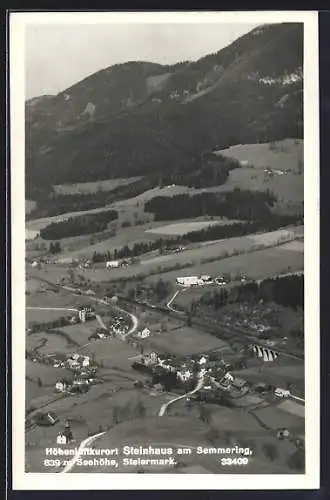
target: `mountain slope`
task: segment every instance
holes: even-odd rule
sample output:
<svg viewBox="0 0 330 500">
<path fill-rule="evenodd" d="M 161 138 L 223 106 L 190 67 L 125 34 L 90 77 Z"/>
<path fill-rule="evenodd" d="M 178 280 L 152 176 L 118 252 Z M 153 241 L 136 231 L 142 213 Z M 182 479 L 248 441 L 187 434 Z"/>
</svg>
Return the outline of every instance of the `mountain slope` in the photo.
<svg viewBox="0 0 330 500">
<path fill-rule="evenodd" d="M 196 62 L 166 66 L 142 62 L 133 62 L 114 66 L 98 72 L 54 97 L 41 99 L 33 105 L 26 103 L 26 164 L 27 192 L 40 191 L 41 187 L 59 183 L 92 181 L 110 178 L 198 168 L 202 152 L 207 149 L 219 149 L 240 143 L 264 142 L 289 137 L 302 137 L 303 45 L 303 24 L 280 24 L 262 26 L 241 37 L 229 46 Z"/>
</svg>

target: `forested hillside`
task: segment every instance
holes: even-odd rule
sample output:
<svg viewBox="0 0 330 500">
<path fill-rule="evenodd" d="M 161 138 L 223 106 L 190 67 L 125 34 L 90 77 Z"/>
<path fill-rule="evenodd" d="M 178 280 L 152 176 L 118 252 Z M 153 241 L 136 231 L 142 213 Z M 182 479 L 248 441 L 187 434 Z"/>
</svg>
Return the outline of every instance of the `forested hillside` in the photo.
<svg viewBox="0 0 330 500">
<path fill-rule="evenodd" d="M 89 77 L 56 96 L 29 101 L 26 105 L 26 182 L 28 198 L 36 199 L 48 193 L 52 185 L 158 173 L 167 176 L 173 172 L 196 171 L 201 167 L 201 155 L 204 150 L 222 149 L 234 144 L 264 142 L 290 137 L 302 137 L 303 43 L 303 26 L 299 24 L 280 24 L 260 27 L 240 38 L 229 46 L 196 62 L 167 66 L 142 62 L 131 62 L 107 68 Z"/>
</svg>

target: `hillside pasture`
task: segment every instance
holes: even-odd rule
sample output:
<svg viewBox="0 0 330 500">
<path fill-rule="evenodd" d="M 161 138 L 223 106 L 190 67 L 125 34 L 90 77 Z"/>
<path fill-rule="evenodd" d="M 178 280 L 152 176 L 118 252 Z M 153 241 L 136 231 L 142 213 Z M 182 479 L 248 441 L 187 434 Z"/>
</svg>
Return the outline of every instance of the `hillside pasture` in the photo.
<svg viewBox="0 0 330 500">
<path fill-rule="evenodd" d="M 270 168 L 274 170 L 286 169 L 290 168 L 291 169 L 296 170 L 298 165 L 298 161 L 303 161 L 303 140 L 297 139 L 285 139 L 272 143 L 250 144 L 241 144 L 233 146 L 223 150 L 215 152 L 229 158 L 235 159 L 241 162 L 247 162 L 248 165 L 252 165 L 257 169 Z"/>
<path fill-rule="evenodd" d="M 188 221 L 180 223 L 176 223 L 165 225 L 151 229 L 145 231 L 155 234 L 159 235 L 172 236 L 180 236 L 193 231 L 198 231 L 213 225 L 221 225 L 234 224 L 239 221 L 222 219 L 223 220 L 214 220 L 194 221 L 192 222 Z"/>
<path fill-rule="evenodd" d="M 47 290 L 26 296 L 26 307 L 54 308 L 55 317 L 58 313 L 61 316 L 68 316 L 73 312 L 68 309 L 74 308 L 74 304 L 78 302 L 78 300 L 72 294 L 58 293 L 50 290 Z M 58 277 L 66 273 L 61 273 L 59 269 L 53 268 L 53 273 L 51 269 L 46 276 L 46 278 L 55 283 Z M 50 315 L 51 311 L 41 309 L 39 310 L 30 310 L 34 317 L 44 317 L 38 321 L 42 321 Z M 86 303 L 86 298 L 78 299 L 79 302 Z M 63 311 L 56 310 L 56 308 L 63 308 Z"/>
<path fill-rule="evenodd" d="M 109 192 L 119 187 L 130 184 L 137 181 L 141 179 L 141 177 L 130 177 L 128 178 L 120 178 L 104 180 L 96 182 L 84 182 L 80 183 L 70 184 L 55 185 L 54 188 L 56 195 L 66 195 L 87 194 L 101 192 L 105 191 Z"/>
<path fill-rule="evenodd" d="M 57 319 L 61 317 L 66 317 L 73 313 L 71 310 L 65 309 L 58 310 L 40 309 L 33 309 L 35 308 L 30 309 L 26 308 L 26 324 L 35 323 L 40 323 L 52 321 Z"/>
<path fill-rule="evenodd" d="M 44 386 L 53 386 L 58 379 L 65 378 L 72 379 L 72 373 L 68 370 L 60 368 L 55 368 L 50 365 L 44 365 L 39 363 L 35 363 L 29 360 L 26 360 L 25 370 L 26 376 L 33 380 L 38 381 L 39 377 L 40 378 Z"/>
<path fill-rule="evenodd" d="M 209 259 L 214 260 L 223 258 L 227 254 L 234 252 L 250 252 L 262 245 L 274 246 L 280 242 L 295 237 L 296 228 L 291 230 L 280 230 L 262 234 L 232 238 L 194 245 L 189 246 L 184 252 L 174 254 L 151 257 L 149 256 L 141 260 L 139 264 L 134 264 L 126 268 L 113 269 L 105 274 L 104 267 L 92 270 L 88 270 L 84 273 L 86 278 L 96 281 L 114 281 L 123 278 L 128 278 L 140 273 L 147 274 L 151 272 L 156 273 L 149 279 L 158 280 L 157 274 L 161 273 L 162 279 L 167 279 L 166 276 L 172 272 L 162 273 L 166 268 L 176 265 L 192 264 L 188 267 L 171 273 L 176 276 L 192 275 L 202 273 L 204 268 L 222 265 L 224 260 L 205 264 L 205 260 Z"/>
<path fill-rule="evenodd" d="M 268 407 L 254 410 L 254 414 L 266 425 L 275 430 L 281 427 L 289 428 L 291 431 L 300 432 L 304 432 L 304 419 L 299 416 L 291 414 L 288 412 L 283 410 L 280 406 L 275 406 L 273 405 Z"/>
<path fill-rule="evenodd" d="M 133 224 L 129 227 L 121 227 L 114 236 L 104 240 L 90 244 L 91 236 L 82 238 L 78 248 L 72 251 L 69 250 L 69 247 L 78 246 L 73 238 L 64 241 L 62 246 L 64 250 L 61 254 L 61 258 L 76 258 L 80 256 L 91 257 L 94 252 L 101 253 L 114 251 L 114 249 L 119 249 L 126 245 L 131 246 L 133 243 L 154 241 L 162 237 L 176 236 L 180 233 L 195 230 L 193 225 L 204 227 L 213 223 L 206 216 L 192 220 L 182 219 L 175 224 L 171 224 L 170 232 L 166 229 L 169 225 L 167 221 L 161 222 L 157 222 L 149 221 L 140 225 Z M 122 217 L 123 220 L 128 217 L 127 212 L 133 221 L 136 212 L 140 218 L 141 208 L 127 207 L 129 208 L 118 208 L 119 217 Z M 218 222 L 225 224 L 231 222 L 221 218 Z M 178 227 L 181 232 L 176 232 Z M 172 229 L 175 231 L 172 234 Z"/>
<path fill-rule="evenodd" d="M 68 335 L 72 340 L 76 342 L 81 346 L 91 341 L 87 338 L 98 329 L 99 325 L 97 321 L 93 320 L 94 321 L 89 321 L 83 324 L 82 323 L 63 327 L 60 328 L 60 332 L 61 331 Z M 104 318 L 102 319 L 106 322 Z"/>
</svg>

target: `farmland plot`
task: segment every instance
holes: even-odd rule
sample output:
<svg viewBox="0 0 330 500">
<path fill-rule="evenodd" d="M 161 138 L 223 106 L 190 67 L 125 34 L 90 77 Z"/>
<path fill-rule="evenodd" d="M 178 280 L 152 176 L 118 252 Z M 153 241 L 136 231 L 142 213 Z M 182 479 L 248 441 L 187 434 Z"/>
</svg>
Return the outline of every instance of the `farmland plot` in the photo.
<svg viewBox="0 0 330 500">
<path fill-rule="evenodd" d="M 129 358 L 136 356 L 139 352 L 131 347 L 128 343 L 115 338 L 110 339 L 103 339 L 91 341 L 88 346 L 82 348 L 78 351 L 83 355 L 95 355 L 96 362 L 102 363 L 103 366 L 112 368 L 117 367 L 130 370 L 132 362 Z"/>
<path fill-rule="evenodd" d="M 303 253 L 289 250 L 283 250 L 280 246 L 254 252 L 247 253 L 208 263 L 197 265 L 188 269 L 166 272 L 161 275 L 162 279 L 175 282 L 176 277 L 181 276 L 207 274 L 213 276 L 217 276 L 226 273 L 236 274 L 247 273 L 251 278 L 260 279 L 287 272 L 289 265 L 292 272 L 303 270 L 304 262 L 304 258 Z M 156 276 L 151 276 L 146 279 L 151 282 L 160 279 Z"/>
<path fill-rule="evenodd" d="M 166 331 L 156 336 L 151 337 L 147 339 L 144 344 L 147 348 L 153 349 L 159 352 L 168 352 L 179 355 L 186 355 L 202 353 L 226 346 L 227 344 L 214 336 L 196 329 L 187 327 L 183 327 L 170 331 Z"/>
<path fill-rule="evenodd" d="M 160 235 L 179 236 L 192 231 L 198 231 L 213 225 L 223 225 L 234 224 L 238 222 L 237 220 L 229 220 L 222 219 L 218 220 L 213 220 L 189 221 L 184 222 L 165 225 L 151 229 L 145 231 L 148 232 Z"/>
</svg>

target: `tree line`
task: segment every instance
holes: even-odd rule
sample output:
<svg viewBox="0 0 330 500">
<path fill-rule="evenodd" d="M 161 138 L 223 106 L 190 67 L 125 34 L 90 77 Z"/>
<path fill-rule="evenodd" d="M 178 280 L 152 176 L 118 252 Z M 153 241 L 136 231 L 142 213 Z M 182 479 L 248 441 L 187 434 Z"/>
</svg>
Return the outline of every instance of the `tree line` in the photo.
<svg viewBox="0 0 330 500">
<path fill-rule="evenodd" d="M 204 193 L 191 196 L 187 194 L 178 195 L 171 198 L 171 204 L 167 197 L 154 197 L 145 204 L 145 211 L 153 213 L 155 220 L 176 220 L 184 218 L 194 218 L 202 216 L 221 216 L 233 219 L 248 220 L 264 220 L 272 215 L 271 208 L 277 200 L 275 195 L 268 190 L 264 191 L 251 191 L 235 188 L 233 191 L 221 193 Z"/>
<path fill-rule="evenodd" d="M 106 230 L 108 223 L 118 218 L 118 212 L 113 210 L 93 214 L 89 214 L 72 217 L 60 222 L 52 223 L 40 231 L 40 235 L 43 239 L 48 240 L 60 239 L 64 238 L 77 236 L 99 232 Z"/>
<path fill-rule="evenodd" d="M 174 184 L 196 188 L 206 188 L 224 184 L 227 181 L 230 171 L 240 167 L 240 163 L 235 159 L 227 158 L 221 155 L 215 155 L 207 151 L 202 153 L 197 152 L 183 170 L 178 169 L 174 169 L 168 172 L 153 173 L 134 182 L 125 185 L 119 186 L 110 191 L 99 190 L 94 193 L 68 194 L 57 194 L 54 188 L 49 187 L 49 192 L 41 191 L 36 199 L 36 208 L 29 214 L 27 214 L 27 220 L 49 216 L 55 216 L 66 212 L 85 211 L 109 205 L 115 202 L 130 198 L 135 197 L 150 189 L 157 187 L 163 188 L 165 186 Z"/>
<path fill-rule="evenodd" d="M 173 247 L 192 243 L 244 236 L 258 232 L 262 232 L 273 231 L 282 227 L 302 222 L 300 217 L 285 215 L 270 214 L 267 219 L 251 222 L 245 222 L 221 225 L 213 225 L 201 230 L 189 232 L 179 237 L 167 238 L 159 238 L 153 241 L 138 242 L 131 246 L 126 245 L 120 249 L 116 249 L 102 253 L 98 252 L 94 252 L 92 259 L 94 263 L 104 262 L 111 260 L 138 257 L 152 251 L 159 250 L 160 254 L 173 251 Z"/>
</svg>

